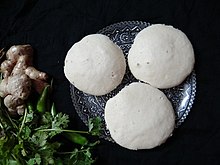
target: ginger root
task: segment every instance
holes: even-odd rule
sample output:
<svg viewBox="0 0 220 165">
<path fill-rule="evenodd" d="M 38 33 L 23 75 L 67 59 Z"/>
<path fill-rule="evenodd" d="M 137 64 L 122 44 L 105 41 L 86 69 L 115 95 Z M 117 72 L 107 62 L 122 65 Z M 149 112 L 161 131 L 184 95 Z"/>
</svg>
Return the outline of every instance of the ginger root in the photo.
<svg viewBox="0 0 220 165">
<path fill-rule="evenodd" d="M 7 51 L 6 56 L 6 60 L 2 62 L 0 69 L 3 74 L 3 79 L 0 84 L 0 97 L 4 97 L 4 103 L 11 115 L 12 114 L 17 114 L 21 115 L 24 113 L 25 105 L 25 100 L 27 100 L 32 90 L 32 87 L 36 89 L 38 92 L 42 92 L 40 90 L 44 88 L 39 86 L 35 84 L 42 84 L 46 85 L 46 81 L 48 77 L 46 73 L 38 71 L 38 70 L 33 67 L 33 62 L 32 64 L 33 56 L 33 50 L 31 46 L 29 45 L 15 45 L 17 46 L 13 46 Z"/>
</svg>

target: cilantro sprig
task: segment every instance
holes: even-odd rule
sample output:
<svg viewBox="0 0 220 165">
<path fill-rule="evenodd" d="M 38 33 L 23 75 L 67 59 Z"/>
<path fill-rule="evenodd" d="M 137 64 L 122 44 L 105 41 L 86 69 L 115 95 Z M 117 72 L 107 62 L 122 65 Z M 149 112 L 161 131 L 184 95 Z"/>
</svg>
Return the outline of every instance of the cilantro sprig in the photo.
<svg viewBox="0 0 220 165">
<path fill-rule="evenodd" d="M 11 117 L 8 113 L 5 107 L 2 98 L 0 100 L 0 164 L 9 165 L 14 165 L 12 164 L 21 165 L 44 165 L 53 164 L 57 165 L 74 164 L 78 165 L 79 164 L 89 165 L 95 162 L 92 156 L 91 150 L 98 142 L 90 142 L 85 135 L 97 136 L 99 133 L 101 120 L 98 118 L 90 119 L 88 126 L 89 127 L 88 131 L 81 131 L 68 129 L 68 125 L 70 121 L 69 116 L 61 112 L 56 113 L 54 109 L 54 103 L 51 107 L 50 106 L 51 110 L 47 110 L 40 113 L 37 110 L 37 106 L 33 106 L 34 103 L 28 102 L 23 116 L 19 118 L 17 117 Z M 73 147 L 73 151 L 66 151 L 60 150 L 63 144 L 62 140 L 65 136 L 71 143 Z"/>
</svg>

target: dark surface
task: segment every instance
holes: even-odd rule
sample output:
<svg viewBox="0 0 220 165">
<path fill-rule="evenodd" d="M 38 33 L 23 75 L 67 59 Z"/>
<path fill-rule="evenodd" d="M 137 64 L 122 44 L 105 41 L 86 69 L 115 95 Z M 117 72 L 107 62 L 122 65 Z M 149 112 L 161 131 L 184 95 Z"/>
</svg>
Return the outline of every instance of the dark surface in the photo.
<svg viewBox="0 0 220 165">
<path fill-rule="evenodd" d="M 152 23 L 160 23 L 169 24 L 182 30 L 190 39 L 194 48 L 196 57 L 196 63 L 195 68 L 197 76 L 197 88 L 196 99 L 192 109 L 184 124 L 175 131 L 173 136 L 163 145 L 151 150 L 131 151 L 109 142 L 103 141 L 100 145 L 96 147 L 95 154 L 98 157 L 97 164 L 123 165 L 168 164 L 166 165 L 175 164 L 181 165 L 190 164 L 220 164 L 220 122 L 219 118 L 220 114 L 219 79 L 220 71 L 219 67 L 220 61 L 220 23 L 219 18 L 220 6 L 218 1 L 185 0 L 147 0 L 143 1 L 127 0 L 116 1 L 104 0 L 95 1 L 83 0 L 16 0 L 0 0 L 0 47 L 9 47 L 16 44 L 31 44 L 35 51 L 34 64 L 41 70 L 46 72 L 55 78 L 54 85 L 54 97 L 58 110 L 65 112 L 71 115 L 73 119 L 72 123 L 74 128 L 81 129 L 86 129 L 74 110 L 70 97 L 69 84 L 65 77 L 63 72 L 64 58 L 69 48 L 83 37 L 88 34 L 94 33 L 106 26 L 114 23 L 129 20 L 135 20 L 144 21 Z"/>
</svg>

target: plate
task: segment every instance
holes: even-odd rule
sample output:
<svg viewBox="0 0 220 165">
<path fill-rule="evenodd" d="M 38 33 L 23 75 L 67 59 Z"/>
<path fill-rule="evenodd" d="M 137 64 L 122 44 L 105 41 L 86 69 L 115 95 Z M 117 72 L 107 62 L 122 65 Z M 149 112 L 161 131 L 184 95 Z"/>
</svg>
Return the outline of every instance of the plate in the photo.
<svg viewBox="0 0 220 165">
<path fill-rule="evenodd" d="M 88 119 L 90 118 L 99 116 L 102 120 L 103 126 L 101 133 L 100 138 L 104 138 L 106 140 L 114 142 L 105 126 L 104 115 L 104 108 L 106 103 L 108 99 L 116 95 L 124 86 L 129 84 L 129 83 L 138 81 L 134 77 L 129 70 L 127 65 L 126 73 L 122 82 L 117 88 L 108 94 L 101 96 L 95 96 L 84 93 L 80 91 L 71 84 L 70 85 L 70 89 L 72 101 L 76 111 L 81 120 L 87 125 L 88 123 Z M 166 95 L 171 102 L 174 108 L 176 117 L 175 128 L 177 128 L 183 123 L 191 109 L 195 97 L 196 87 L 196 75 L 194 70 L 185 80 L 182 84 L 173 88 L 162 90 Z M 150 25 L 150 23 L 138 21 L 125 21 L 127 22 L 122 22 L 110 25 L 97 32 L 103 34 L 107 36 L 116 44 L 122 49 L 125 56 L 127 59 L 127 55 L 130 48 L 136 35 L 143 29 Z"/>
</svg>

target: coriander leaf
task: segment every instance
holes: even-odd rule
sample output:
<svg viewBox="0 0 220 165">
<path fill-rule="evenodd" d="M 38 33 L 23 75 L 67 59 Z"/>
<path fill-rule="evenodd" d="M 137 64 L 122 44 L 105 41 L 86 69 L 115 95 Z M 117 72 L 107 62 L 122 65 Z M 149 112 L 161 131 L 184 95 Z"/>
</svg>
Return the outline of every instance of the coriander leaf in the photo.
<svg viewBox="0 0 220 165">
<path fill-rule="evenodd" d="M 51 127 L 53 119 L 52 115 L 48 112 L 45 112 L 41 117 L 41 119 L 39 123 L 41 126 L 38 128 L 41 129 L 51 128 Z"/>
<path fill-rule="evenodd" d="M 49 138 L 51 138 L 56 135 L 60 133 L 61 133 L 64 128 L 68 127 L 69 120 L 69 116 L 60 112 L 61 113 L 59 113 L 54 117 L 49 113 L 46 112 L 43 116 L 42 114 L 42 119 L 41 123 L 42 125 L 38 128 L 34 130 L 45 132 L 49 132 L 48 133 Z M 51 131 L 48 131 L 49 130 Z"/>
<path fill-rule="evenodd" d="M 21 151 L 23 148 L 23 144 L 19 143 L 21 144 L 16 144 L 12 150 L 12 152 L 15 156 L 19 156 Z"/>
<path fill-rule="evenodd" d="M 54 118 L 52 122 L 52 128 L 50 128 L 55 130 L 57 131 L 53 131 L 49 132 L 49 134 L 50 138 L 51 138 L 56 135 L 62 132 L 62 128 L 63 129 L 68 127 L 69 120 L 69 116 L 60 112 L 60 113 L 57 114 Z M 59 130 L 61 131 L 58 131 Z"/>
<path fill-rule="evenodd" d="M 94 161 L 91 157 L 90 148 L 85 149 L 87 150 L 81 150 L 80 152 L 80 149 L 76 155 L 75 153 L 75 157 L 72 157 L 73 161 L 75 158 L 75 164 L 80 165 L 91 165 Z"/>
<path fill-rule="evenodd" d="M 29 123 L 32 122 L 33 118 L 34 118 L 34 114 L 32 110 L 30 113 L 29 111 L 26 117 L 25 123 Z"/>
<path fill-rule="evenodd" d="M 64 164 L 70 165 L 68 164 L 75 165 L 90 165 L 96 161 L 92 159 L 92 155 L 90 149 L 91 149 L 90 147 L 86 148 L 83 148 L 83 147 L 79 149 L 75 148 L 70 154 L 69 152 L 69 156 L 66 156 L 64 160 Z"/>
<path fill-rule="evenodd" d="M 101 118 L 99 117 L 95 117 L 97 118 L 90 118 L 88 122 L 89 131 L 92 135 L 97 136 L 101 135 L 100 134 L 101 126 L 102 125 L 101 122 Z"/>
<path fill-rule="evenodd" d="M 45 147 L 40 148 L 38 151 L 38 152 L 41 156 L 42 162 L 42 164 L 54 164 L 55 159 L 54 155 L 57 151 L 61 144 L 57 142 L 51 143 L 47 142 L 44 146 Z"/>
<path fill-rule="evenodd" d="M 9 151 L 11 147 L 8 147 L 7 145 L 8 139 L 5 135 L 4 137 L 1 137 L 0 140 L 0 149 L 1 147 L 0 154 L 0 159 L 4 159 L 3 158 L 8 156 L 9 152 L 8 149 Z"/>
<path fill-rule="evenodd" d="M 76 147 L 72 152 L 70 156 L 70 159 L 74 158 L 78 153 L 79 151 Z"/>
<path fill-rule="evenodd" d="M 37 153 L 36 153 L 34 158 L 29 159 L 27 163 L 29 165 L 36 165 L 34 164 L 40 165 L 41 163 L 41 156 Z"/>
<path fill-rule="evenodd" d="M 52 128 L 59 129 L 59 128 L 62 129 L 67 127 L 69 122 L 69 116 L 60 112 L 61 113 L 59 113 L 56 115 L 52 124 Z"/>
<path fill-rule="evenodd" d="M 91 153 L 88 147 L 85 152 L 85 155 L 89 158 L 91 158 Z"/>
<path fill-rule="evenodd" d="M 6 158 L 2 158 L 4 159 L 0 159 L 0 164 L 5 165 L 21 165 L 15 160 L 10 159 Z"/>
<path fill-rule="evenodd" d="M 14 160 L 9 159 L 11 160 L 8 160 L 8 163 L 6 164 L 11 165 L 18 165 L 18 162 Z"/>
<path fill-rule="evenodd" d="M 9 136 L 5 136 L 1 138 L 0 139 L 0 160 L 4 158 L 9 158 L 11 154 L 11 151 L 16 143 L 16 140 L 14 136 L 11 136 L 7 137 Z"/>
<path fill-rule="evenodd" d="M 29 141 L 33 143 L 38 147 L 43 147 L 47 142 L 47 140 L 48 136 L 46 132 L 36 131 L 38 132 L 34 133 L 30 139 L 32 141 Z"/>
<path fill-rule="evenodd" d="M 91 132 L 94 127 L 94 125 L 91 119 L 89 119 L 88 124 L 89 132 Z"/>
<path fill-rule="evenodd" d="M 33 158 L 29 159 L 30 160 L 26 163 L 29 165 L 34 165 L 35 163 L 35 158 Z"/>
<path fill-rule="evenodd" d="M 22 130 L 20 135 L 23 140 L 29 139 L 29 138 L 31 134 L 31 130 L 28 126 L 24 126 Z"/>
</svg>

